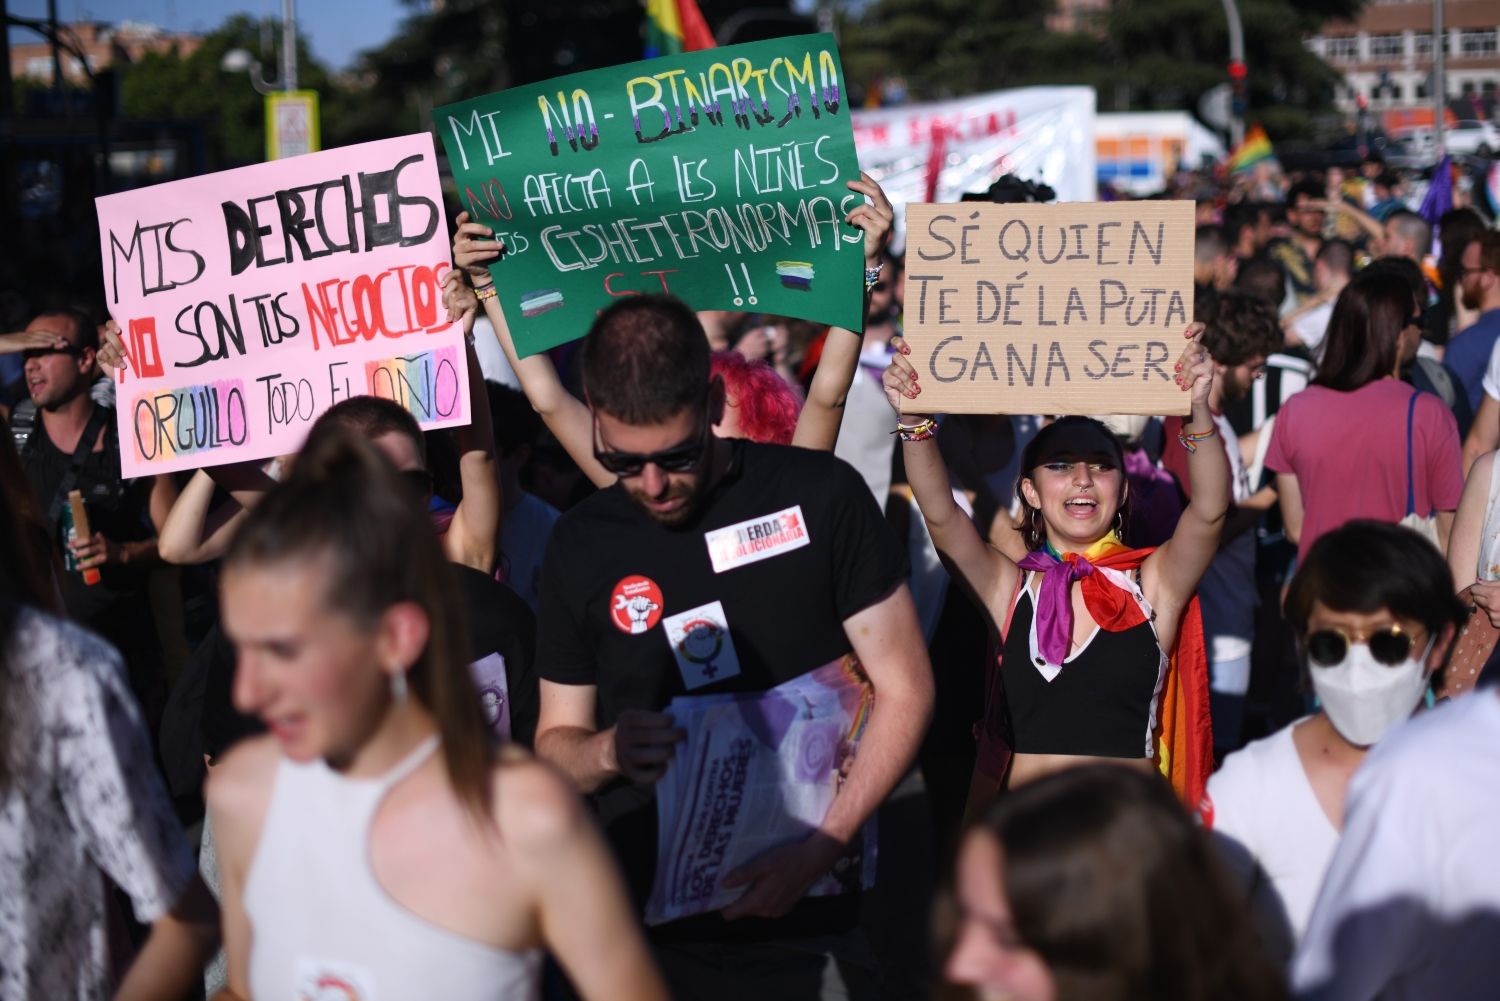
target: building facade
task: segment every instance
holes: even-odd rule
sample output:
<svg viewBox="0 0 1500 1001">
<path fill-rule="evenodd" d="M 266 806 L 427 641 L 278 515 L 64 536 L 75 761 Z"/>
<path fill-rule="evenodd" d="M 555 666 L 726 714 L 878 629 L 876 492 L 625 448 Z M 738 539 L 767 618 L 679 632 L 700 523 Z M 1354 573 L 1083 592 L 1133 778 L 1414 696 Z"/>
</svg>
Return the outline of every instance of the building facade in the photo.
<svg viewBox="0 0 1500 1001">
<path fill-rule="evenodd" d="M 94 21 L 80 21 L 61 24 L 63 38 L 80 51 L 87 65 L 76 55 L 62 48 L 58 53 L 65 83 L 87 87 L 90 74 L 114 65 L 133 63 L 149 52 L 164 54 L 174 49 L 185 58 L 197 49 L 202 40 L 199 35 L 170 32 L 154 25 L 123 21 L 117 25 Z M 13 79 L 27 78 L 49 84 L 54 81 L 54 65 L 51 43 L 44 39 L 13 43 L 10 47 L 10 72 Z"/>
<path fill-rule="evenodd" d="M 1353 113 L 1362 103 L 1375 111 L 1399 111 L 1433 106 L 1432 75 L 1434 47 L 1432 1 L 1370 0 L 1356 22 L 1338 21 L 1327 23 L 1319 34 L 1306 40 L 1307 47 L 1344 75 L 1336 100 L 1341 110 Z M 1493 108 L 1500 85 L 1500 0 L 1447 0 L 1443 5 L 1443 44 L 1447 96 L 1459 117 L 1472 117 L 1471 107 Z M 1476 100 L 1455 101 L 1466 96 Z"/>
</svg>

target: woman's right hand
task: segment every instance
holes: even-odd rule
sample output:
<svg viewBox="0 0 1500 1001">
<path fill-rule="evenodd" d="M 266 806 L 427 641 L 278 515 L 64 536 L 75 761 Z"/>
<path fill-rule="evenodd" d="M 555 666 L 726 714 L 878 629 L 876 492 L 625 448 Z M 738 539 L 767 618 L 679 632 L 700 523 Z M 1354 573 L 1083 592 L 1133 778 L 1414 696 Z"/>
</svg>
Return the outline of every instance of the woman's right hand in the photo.
<svg viewBox="0 0 1500 1001">
<path fill-rule="evenodd" d="M 901 398 L 917 399 L 921 391 L 916 370 L 909 360 L 911 349 L 901 336 L 895 336 L 890 342 L 893 353 L 892 360 L 882 376 L 882 383 L 889 404 L 899 417 L 903 416 L 900 406 Z"/>
<path fill-rule="evenodd" d="M 486 284 L 490 283 L 488 265 L 499 258 L 505 246 L 501 241 L 493 239 L 493 230 L 483 224 L 471 221 L 469 215 L 465 210 L 456 217 L 456 228 L 453 246 L 455 264 L 467 273 L 471 281 Z"/>
<path fill-rule="evenodd" d="M 1500 582 L 1477 581 L 1470 590 L 1470 597 L 1476 606 L 1486 611 L 1493 627 L 1500 628 Z"/>
<path fill-rule="evenodd" d="M 463 330 L 466 337 L 472 332 L 479 304 L 475 293 L 457 269 L 449 269 L 442 278 L 442 299 L 447 315 L 448 322 L 463 321 Z"/>
</svg>

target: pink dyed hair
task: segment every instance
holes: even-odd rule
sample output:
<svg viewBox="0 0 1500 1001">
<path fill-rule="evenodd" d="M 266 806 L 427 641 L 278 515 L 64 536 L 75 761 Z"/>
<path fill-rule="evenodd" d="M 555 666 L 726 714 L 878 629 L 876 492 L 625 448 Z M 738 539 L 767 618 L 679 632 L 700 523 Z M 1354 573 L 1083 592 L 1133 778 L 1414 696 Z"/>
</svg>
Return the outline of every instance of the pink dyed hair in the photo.
<svg viewBox="0 0 1500 1001">
<path fill-rule="evenodd" d="M 764 361 L 750 361 L 735 350 L 713 351 L 710 367 L 710 376 L 721 376 L 725 384 L 727 403 L 737 408 L 740 426 L 748 439 L 762 443 L 791 444 L 801 406 L 800 396 Z"/>
</svg>

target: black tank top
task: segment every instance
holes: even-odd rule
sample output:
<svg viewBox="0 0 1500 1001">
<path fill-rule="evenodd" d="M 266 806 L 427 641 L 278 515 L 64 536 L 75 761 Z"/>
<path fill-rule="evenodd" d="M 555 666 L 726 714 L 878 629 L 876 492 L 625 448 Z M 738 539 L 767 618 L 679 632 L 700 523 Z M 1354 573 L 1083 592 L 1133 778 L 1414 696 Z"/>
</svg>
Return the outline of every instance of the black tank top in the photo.
<svg viewBox="0 0 1500 1001">
<path fill-rule="evenodd" d="M 1152 732 L 1155 723 L 1156 689 L 1162 674 L 1163 655 L 1149 620 L 1119 633 L 1099 629 L 1085 647 L 1049 681 L 1040 670 L 1046 662 L 1031 650 L 1030 636 L 1035 602 L 1028 586 L 1023 586 L 1003 647 L 1000 666 L 1005 722 L 1010 745 L 1016 753 L 1085 755 L 1133 759 L 1153 757 Z"/>
</svg>

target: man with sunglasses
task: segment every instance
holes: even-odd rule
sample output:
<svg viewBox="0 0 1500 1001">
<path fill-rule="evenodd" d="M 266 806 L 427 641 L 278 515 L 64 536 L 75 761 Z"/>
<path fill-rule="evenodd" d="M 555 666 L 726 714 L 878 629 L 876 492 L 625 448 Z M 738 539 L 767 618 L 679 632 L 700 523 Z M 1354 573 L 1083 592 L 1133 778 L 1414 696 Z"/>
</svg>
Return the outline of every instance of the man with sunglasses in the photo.
<svg viewBox="0 0 1500 1001">
<path fill-rule="evenodd" d="M 153 722 L 164 698 L 160 675 L 160 653 L 147 594 L 148 569 L 161 563 L 156 538 L 178 493 L 171 476 L 122 479 L 119 446 L 114 409 L 97 402 L 90 392 L 95 380 L 99 330 L 88 316 L 76 310 L 62 309 L 39 314 L 25 330 L 40 341 L 24 349 L 24 378 L 35 416 L 20 452 L 30 484 L 61 556 L 67 554 L 73 567 L 62 574 L 61 585 L 69 616 L 104 636 L 121 651 L 130 670 L 132 686 Z M 69 542 L 63 538 L 63 520 L 70 490 L 81 492 L 92 531 Z M 100 572 L 98 584 L 88 584 L 83 573 L 92 570 Z"/>
<path fill-rule="evenodd" d="M 1307 932 L 1318 891 L 1340 839 L 1351 778 L 1370 750 L 1418 709 L 1433 673 L 1446 661 L 1464 610 L 1453 595 L 1447 562 L 1428 541 L 1405 527 L 1361 519 L 1322 535 L 1308 552 L 1289 587 L 1284 615 L 1296 634 L 1306 678 L 1321 707 L 1317 712 L 1227 757 L 1222 768 L 1210 778 L 1203 815 L 1255 903 L 1270 942 L 1287 953 Z"/>
<path fill-rule="evenodd" d="M 850 770 L 824 822 L 803 840 L 773 849 L 723 880 L 724 887 L 744 887 L 744 894 L 721 912 L 671 922 L 651 930 L 659 958 L 676 997 L 689 998 L 845 997 L 878 984 L 874 956 L 858 930 L 858 895 L 803 898 L 809 886 L 829 869 L 911 764 L 933 704 L 931 672 L 907 584 L 905 559 L 858 474 L 826 453 L 715 437 L 710 430 L 724 406 L 722 384 L 709 380 L 709 349 L 702 327 L 687 305 L 667 297 L 632 297 L 600 314 L 581 350 L 583 381 L 593 414 L 595 456 L 620 480 L 570 510 L 557 522 L 543 568 L 537 664 L 542 690 L 536 751 L 565 770 L 592 799 L 640 904 L 649 892 L 657 860 L 655 785 L 667 772 L 683 734 L 663 711 L 674 696 L 763 691 L 853 652 L 875 690 L 875 707 Z M 716 656 L 704 663 L 691 639 L 712 632 Z"/>
</svg>

